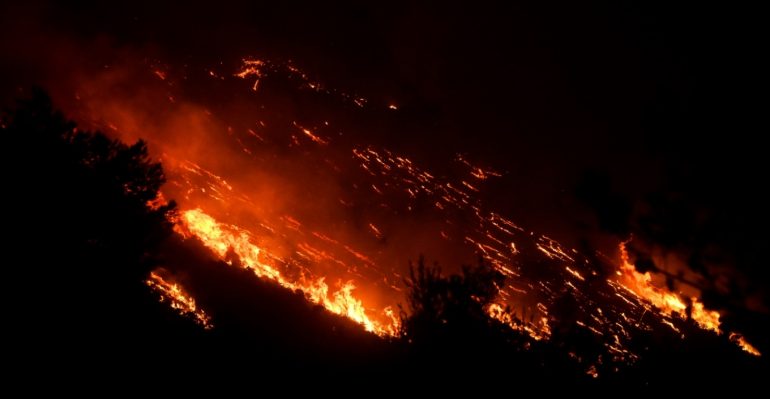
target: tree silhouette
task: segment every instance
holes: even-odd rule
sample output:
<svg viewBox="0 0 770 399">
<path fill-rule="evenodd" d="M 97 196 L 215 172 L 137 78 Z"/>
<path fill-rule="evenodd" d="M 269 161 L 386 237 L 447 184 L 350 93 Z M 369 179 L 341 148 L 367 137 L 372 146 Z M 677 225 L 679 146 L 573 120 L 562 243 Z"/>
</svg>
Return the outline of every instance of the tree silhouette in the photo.
<svg viewBox="0 0 770 399">
<path fill-rule="evenodd" d="M 464 266 L 460 275 L 443 276 L 438 266 L 428 267 L 421 257 L 416 266 L 410 264 L 410 273 L 406 280 L 408 309 L 402 309 L 402 339 L 411 357 L 410 365 L 418 373 L 457 378 L 468 383 L 485 379 L 515 375 L 521 378 L 531 379 L 539 373 L 537 364 L 531 353 L 523 353 L 523 349 L 531 346 L 533 341 L 528 337 L 487 315 L 487 308 L 497 297 L 504 280 L 503 274 L 481 261 L 477 267 Z"/>
<path fill-rule="evenodd" d="M 421 341 L 424 335 L 431 336 L 430 341 L 434 341 L 435 335 L 449 336 L 470 334 L 478 328 L 484 329 L 490 321 L 485 309 L 497 295 L 504 278 L 502 274 L 482 262 L 477 267 L 463 266 L 461 275 L 442 276 L 440 266 L 426 267 L 424 259 L 420 258 L 416 267 L 410 264 L 410 275 L 404 280 L 408 289 L 407 300 L 410 315 L 403 315 L 402 334 L 414 341 Z"/>
<path fill-rule="evenodd" d="M 82 131 L 53 107 L 51 100 L 43 91 L 35 90 L 30 98 L 19 101 L 15 108 L 3 114 L 0 132 L 4 145 L 2 179 L 7 189 L 5 193 L 7 218 L 5 225 L 9 232 L 11 251 L 23 255 L 24 262 L 9 265 L 5 271 L 6 282 L 14 282 L 14 287 L 5 290 L 8 303 L 14 303 L 11 316 L 11 334 L 18 338 L 21 350 L 47 358 L 57 351 L 104 356 L 119 347 L 127 353 L 150 340 L 158 325 L 147 322 L 149 317 L 166 317 L 154 310 L 157 305 L 143 284 L 149 270 L 160 262 L 158 248 L 172 231 L 169 220 L 175 209 L 174 203 L 148 206 L 148 202 L 155 200 L 165 177 L 161 165 L 149 158 L 146 144 L 142 141 L 128 145 L 97 132 Z"/>
<path fill-rule="evenodd" d="M 175 207 L 173 203 L 148 208 L 148 202 L 156 199 L 160 187 L 165 180 L 161 165 L 149 159 L 146 143 L 141 141 L 128 145 L 97 132 L 83 132 L 53 107 L 50 99 L 44 92 L 37 90 L 30 99 L 20 101 L 16 109 L 5 117 L 2 129 L 3 141 L 7 144 L 5 178 L 16 181 L 15 187 L 23 188 L 14 196 L 16 208 L 29 211 L 22 213 L 18 223 L 29 242 L 35 242 L 35 236 L 47 235 L 55 237 L 52 244 L 69 252 L 78 252 L 81 257 L 100 252 L 121 253 L 121 264 L 135 265 L 144 262 L 151 253 L 153 244 L 169 234 L 171 225 L 168 220 Z M 129 272 L 135 276 L 143 276 L 148 268 L 135 268 Z"/>
</svg>

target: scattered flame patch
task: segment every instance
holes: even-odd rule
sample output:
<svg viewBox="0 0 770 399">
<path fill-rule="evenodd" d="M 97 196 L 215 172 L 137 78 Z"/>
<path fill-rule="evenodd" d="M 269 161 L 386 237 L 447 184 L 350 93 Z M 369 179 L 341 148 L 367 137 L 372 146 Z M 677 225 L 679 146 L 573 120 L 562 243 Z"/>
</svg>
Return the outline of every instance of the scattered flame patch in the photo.
<svg viewBox="0 0 770 399">
<path fill-rule="evenodd" d="M 730 333 L 729 336 L 730 341 L 738 345 L 741 349 L 750 354 L 758 357 L 762 355 L 761 354 L 758 349 L 757 349 L 752 345 L 748 342 L 745 339 L 741 334 L 735 333 Z"/>
<path fill-rule="evenodd" d="M 152 271 L 145 283 L 155 292 L 159 294 L 161 302 L 168 302 L 170 307 L 178 311 L 181 315 L 193 318 L 197 324 L 201 325 L 205 329 L 211 329 L 213 325 L 209 316 L 203 310 L 198 308 L 195 301 L 192 296 L 185 291 L 178 283 L 174 282 L 169 278 L 162 277 L 160 271 Z"/>
<path fill-rule="evenodd" d="M 513 330 L 525 333 L 537 341 L 550 339 L 550 330 L 547 317 L 541 318 L 537 324 L 531 324 L 522 321 L 513 316 L 508 308 L 498 303 L 491 303 L 487 308 L 487 312 L 488 316 L 508 326 Z"/>
</svg>

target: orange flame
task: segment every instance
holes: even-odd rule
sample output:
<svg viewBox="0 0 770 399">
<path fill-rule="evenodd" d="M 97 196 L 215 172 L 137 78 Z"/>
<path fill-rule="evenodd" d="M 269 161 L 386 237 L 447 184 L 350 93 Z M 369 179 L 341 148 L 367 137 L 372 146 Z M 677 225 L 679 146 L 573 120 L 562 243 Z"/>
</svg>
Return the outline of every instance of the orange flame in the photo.
<svg viewBox="0 0 770 399">
<path fill-rule="evenodd" d="M 625 287 L 635 294 L 648 300 L 665 315 L 677 314 L 681 317 L 685 317 L 687 310 L 687 306 L 679 296 L 656 287 L 651 284 L 651 277 L 649 272 L 642 274 L 638 272 L 630 261 L 626 245 L 631 240 L 620 243 L 619 247 L 621 256 L 621 266 L 618 273 L 625 282 Z M 718 312 L 706 309 L 703 303 L 693 296 L 691 300 L 690 318 L 698 324 L 701 328 L 713 331 L 718 334 L 722 333 L 720 326 L 720 316 Z M 746 352 L 755 356 L 761 356 L 761 353 L 740 334 L 731 331 L 729 335 L 729 340 L 737 345 Z M 676 329 L 670 322 L 663 321 Z"/>
<path fill-rule="evenodd" d="M 533 324 L 524 322 L 513 317 L 513 316 L 507 308 L 498 303 L 491 303 L 486 310 L 488 316 L 508 326 L 513 330 L 525 333 L 537 341 L 549 339 L 551 332 L 548 323 L 548 317 L 543 317 L 539 320 L 539 324 Z"/>
<path fill-rule="evenodd" d="M 270 279 L 289 289 L 302 291 L 307 299 L 322 306 L 332 313 L 346 317 L 362 325 L 366 330 L 381 336 L 395 336 L 399 329 L 399 322 L 391 308 L 384 308 L 382 312 L 387 322 L 381 323 L 369 317 L 362 301 L 353 295 L 355 287 L 352 281 L 347 281 L 335 292 L 331 293 L 323 277 L 313 279 L 302 276 L 296 281 L 291 281 L 270 263 L 271 256 L 261 248 L 254 244 L 251 235 L 238 227 L 221 223 L 198 208 L 182 212 L 180 223 L 176 227 L 178 232 L 185 236 L 194 235 L 221 258 L 233 263 L 227 256 L 229 251 L 234 252 L 240 261 L 241 266 L 254 272 L 257 276 Z"/>
<path fill-rule="evenodd" d="M 745 339 L 741 334 L 735 333 L 730 333 L 729 336 L 730 341 L 738 345 L 742 349 L 748 353 L 757 357 L 761 356 L 761 354 L 758 349 L 757 349 L 752 345 L 748 342 Z"/>
<path fill-rule="evenodd" d="M 626 287 L 639 296 L 648 300 L 665 315 L 677 314 L 682 318 L 686 317 L 688 306 L 680 296 L 657 287 L 651 283 L 652 277 L 649 272 L 639 273 L 630 261 L 626 245 L 628 241 L 620 243 L 621 264 L 618 273 Z M 690 318 L 698 324 L 701 328 L 713 331 L 720 335 L 720 315 L 717 311 L 708 310 L 697 298 L 691 297 L 691 305 Z"/>
<path fill-rule="evenodd" d="M 190 316 L 200 325 L 205 329 L 210 329 L 213 327 L 209 316 L 202 310 L 197 308 L 195 300 L 177 283 L 168 281 L 159 274 L 153 271 L 145 282 L 151 289 L 159 294 L 161 302 L 169 301 L 170 307 L 177 310 L 181 315 Z"/>
</svg>

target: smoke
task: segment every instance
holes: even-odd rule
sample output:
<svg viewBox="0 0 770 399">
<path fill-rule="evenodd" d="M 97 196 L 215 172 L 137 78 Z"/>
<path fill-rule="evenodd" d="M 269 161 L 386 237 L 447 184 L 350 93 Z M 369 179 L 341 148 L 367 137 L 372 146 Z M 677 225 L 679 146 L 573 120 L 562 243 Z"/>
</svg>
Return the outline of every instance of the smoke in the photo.
<svg viewBox="0 0 770 399">
<path fill-rule="evenodd" d="M 670 152 L 666 147 L 660 148 L 667 168 L 658 185 L 643 189 L 634 197 L 621 188 L 622 183 L 606 175 L 588 174 L 577 191 L 578 195 L 595 210 L 597 223 L 603 230 L 620 238 L 632 238 L 628 246 L 638 272 L 650 272 L 656 286 L 680 293 L 685 297 L 699 297 L 708 308 L 721 311 L 723 328 L 745 331 L 762 346 L 767 346 L 765 326 L 770 310 L 769 288 L 765 264 L 768 220 L 758 201 L 763 196 L 755 184 L 747 182 L 756 179 L 752 158 L 732 163 L 714 163 L 714 157 L 726 148 L 714 149 L 715 143 L 703 142 L 697 153 Z M 721 142 L 720 147 L 731 144 Z"/>
<path fill-rule="evenodd" d="M 381 103 L 378 110 L 363 109 L 354 102 L 361 98 L 338 90 L 310 90 L 287 62 L 278 62 L 254 93 L 251 82 L 233 76 L 242 66 L 239 57 L 211 64 L 206 56 L 181 62 L 169 59 L 154 45 L 118 44 L 109 37 L 85 37 L 41 23 L 47 18 L 29 18 L 32 23 L 5 25 L 8 30 L 25 39 L 4 41 L 4 54 L 15 54 L 7 69 L 26 72 L 12 81 L 21 87 L 36 84 L 48 90 L 59 107 L 79 122 L 81 128 L 101 130 L 124 141 L 147 140 L 152 156 L 162 161 L 169 180 L 163 190 L 166 198 L 178 200 L 182 209 L 201 208 L 223 222 L 235 224 L 253 234 L 257 243 L 278 258 L 289 260 L 284 273 L 323 276 L 331 286 L 353 279 L 359 287 L 355 294 L 365 299 L 368 306 L 380 309 L 401 299 L 399 275 L 403 275 L 409 260 L 423 253 L 452 268 L 477 261 L 473 251 L 456 245 L 463 238 L 458 234 L 454 245 L 448 245 L 438 234 L 445 222 L 441 214 L 415 210 L 414 217 L 393 217 L 409 209 L 389 209 L 394 188 L 374 188 L 362 172 L 352 151 L 371 130 L 381 129 L 373 124 L 393 113 Z M 309 138 L 304 129 L 324 139 L 319 143 Z M 31 11 L 11 10 L 14 15 Z M 428 210 L 433 203 L 421 205 Z"/>
</svg>

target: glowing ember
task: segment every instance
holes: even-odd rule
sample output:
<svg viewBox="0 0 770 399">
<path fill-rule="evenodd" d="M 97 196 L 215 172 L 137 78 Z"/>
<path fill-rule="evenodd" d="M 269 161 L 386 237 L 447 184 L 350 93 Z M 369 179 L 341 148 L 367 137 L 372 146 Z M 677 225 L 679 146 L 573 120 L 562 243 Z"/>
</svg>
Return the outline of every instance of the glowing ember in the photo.
<svg viewBox="0 0 770 399">
<path fill-rule="evenodd" d="M 593 365 L 592 364 L 586 372 L 586 374 L 592 377 L 593 378 L 598 378 L 599 376 L 599 374 L 595 366 Z"/>
<path fill-rule="evenodd" d="M 248 59 L 243 61 L 244 65 L 242 70 L 234 75 L 244 79 L 250 76 L 255 76 L 255 81 L 252 87 L 252 90 L 256 91 L 260 82 L 260 79 L 265 76 L 263 69 L 265 66 L 265 62 L 261 60 L 252 59 Z"/>
<path fill-rule="evenodd" d="M 626 246 L 627 242 L 622 242 L 619 246 L 622 261 L 618 273 L 632 292 L 649 301 L 665 315 L 677 314 L 680 318 L 685 318 L 688 312 L 688 306 L 678 295 L 666 291 L 651 284 L 651 277 L 648 271 L 643 274 L 638 272 L 630 261 Z M 720 327 L 720 315 L 717 311 L 708 310 L 696 297 L 689 298 L 690 307 L 689 311 L 691 319 L 700 327 L 714 332 L 718 334 L 722 334 Z M 761 356 L 761 353 L 740 334 L 731 332 L 729 336 L 730 341 L 736 344 L 745 351 L 755 356 Z M 678 333 L 679 330 L 669 321 L 663 321 Z"/>
<path fill-rule="evenodd" d="M 301 132 L 311 139 L 314 142 L 324 145 L 328 144 L 328 141 L 320 137 L 315 134 L 310 130 L 299 125 L 295 122 L 293 122 L 293 125 L 298 128 Z"/>
<path fill-rule="evenodd" d="M 163 278 L 158 272 L 153 271 L 145 282 L 151 289 L 159 294 L 161 302 L 168 302 L 171 308 L 176 309 L 181 315 L 191 317 L 200 325 L 205 329 L 211 329 L 213 326 L 208 315 L 202 310 L 197 308 L 196 303 L 192 296 L 185 292 L 179 284 Z"/>
</svg>

